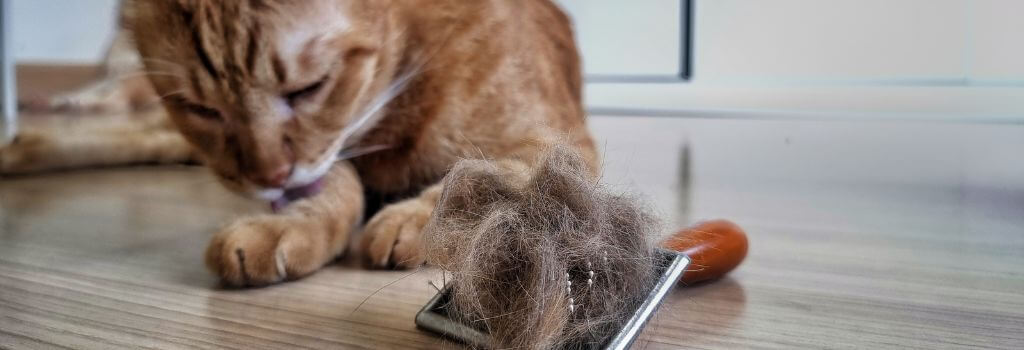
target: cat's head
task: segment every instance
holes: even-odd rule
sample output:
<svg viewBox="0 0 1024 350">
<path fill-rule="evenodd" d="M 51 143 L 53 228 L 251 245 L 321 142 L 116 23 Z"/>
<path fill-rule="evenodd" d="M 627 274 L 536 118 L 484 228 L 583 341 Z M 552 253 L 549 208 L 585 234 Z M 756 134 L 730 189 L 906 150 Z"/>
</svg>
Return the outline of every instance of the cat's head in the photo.
<svg viewBox="0 0 1024 350">
<path fill-rule="evenodd" d="M 400 87 L 397 58 L 389 46 L 398 31 L 393 30 L 382 1 L 356 0 L 129 0 L 125 3 L 123 24 L 132 34 L 150 79 L 163 100 L 172 120 L 227 187 L 235 191 L 270 200 L 278 199 L 286 190 L 301 188 L 317 182 L 337 159 L 338 154 L 374 123 L 373 115 Z"/>
</svg>

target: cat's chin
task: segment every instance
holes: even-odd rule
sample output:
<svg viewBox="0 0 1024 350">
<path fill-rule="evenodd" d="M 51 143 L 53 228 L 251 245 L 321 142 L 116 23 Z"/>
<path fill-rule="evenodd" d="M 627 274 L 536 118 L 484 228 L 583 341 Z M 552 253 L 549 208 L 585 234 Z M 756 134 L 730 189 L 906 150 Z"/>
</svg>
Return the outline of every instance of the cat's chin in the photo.
<svg viewBox="0 0 1024 350">
<path fill-rule="evenodd" d="M 251 197 L 261 200 L 271 202 L 283 197 L 285 193 L 285 189 L 275 188 L 271 188 L 269 189 L 262 189 L 254 191 L 250 193 Z"/>
</svg>

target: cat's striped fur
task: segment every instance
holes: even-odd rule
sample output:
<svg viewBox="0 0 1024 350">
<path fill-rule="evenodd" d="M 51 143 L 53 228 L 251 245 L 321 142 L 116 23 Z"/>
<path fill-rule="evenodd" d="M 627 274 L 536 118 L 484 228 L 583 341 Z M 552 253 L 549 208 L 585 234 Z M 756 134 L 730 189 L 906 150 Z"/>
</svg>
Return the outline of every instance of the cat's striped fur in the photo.
<svg viewBox="0 0 1024 350">
<path fill-rule="evenodd" d="M 549 0 L 303 0 L 125 0 L 123 24 L 133 37 L 146 70 L 172 121 L 204 162 L 232 190 L 274 200 L 292 189 L 323 185 L 319 194 L 297 201 L 279 213 L 241 219 L 213 237 L 206 263 L 229 284 L 260 285 L 308 275 L 343 251 L 362 218 L 366 202 L 400 198 L 377 211 L 364 228 L 363 253 L 374 266 L 412 267 L 423 263 L 419 236 L 441 190 L 438 183 L 455 161 L 464 158 L 485 158 L 517 168 L 530 165 L 552 142 L 569 143 L 596 169 L 598 160 L 583 118 L 579 59 L 568 18 Z M 361 155 L 342 160 L 343 155 Z"/>
</svg>

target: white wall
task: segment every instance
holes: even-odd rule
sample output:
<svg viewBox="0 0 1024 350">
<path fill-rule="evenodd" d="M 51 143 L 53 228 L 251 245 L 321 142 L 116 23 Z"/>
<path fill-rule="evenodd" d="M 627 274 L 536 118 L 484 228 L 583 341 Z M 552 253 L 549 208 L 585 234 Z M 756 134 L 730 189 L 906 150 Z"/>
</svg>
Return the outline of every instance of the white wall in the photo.
<svg viewBox="0 0 1024 350">
<path fill-rule="evenodd" d="M 678 77 L 681 70 L 681 45 L 680 34 L 682 30 L 680 0 L 644 0 L 638 1 L 608 0 L 556 0 L 574 19 L 578 44 L 584 55 L 583 60 L 585 73 L 592 78 L 596 76 L 606 76 Z"/>
<path fill-rule="evenodd" d="M 824 111 L 847 115 L 869 113 L 881 116 L 900 114 L 902 119 L 954 119 L 966 116 L 977 120 L 1024 121 L 1024 0 L 695 0 L 693 81 L 683 84 L 587 84 L 587 98 L 592 109 L 638 111 L 655 109 L 664 112 L 743 111 L 776 115 L 791 111 Z M 679 0 L 557 0 L 577 17 L 576 22 L 588 74 L 663 75 L 678 71 Z M 101 57 L 114 25 L 116 0 L 13 0 L 15 56 L 22 61 L 93 62 Z"/>
<path fill-rule="evenodd" d="M 732 80 L 776 79 L 785 80 L 840 80 L 950 78 L 962 76 L 966 65 L 965 46 L 968 36 L 963 0 L 860 0 L 854 1 L 788 0 L 759 1 L 743 0 L 714 0 L 700 2 L 697 10 L 699 27 L 697 79 Z"/>
<path fill-rule="evenodd" d="M 738 83 L 793 82 L 868 82 L 917 80 L 928 82 L 970 79 L 986 82 L 1024 81 L 1024 0 L 696 0 L 694 82 Z M 670 75 L 678 72 L 680 44 L 679 0 L 558 0 L 575 18 L 587 73 L 606 75 Z M 14 51 L 20 61 L 93 62 L 100 58 L 111 35 L 118 0 L 12 0 Z"/>
<path fill-rule="evenodd" d="M 1012 80 L 1024 80 L 1024 1 L 1010 0 L 698 0 L 696 8 L 696 82 L 774 83 L 913 84 L 1002 83 Z"/>
<path fill-rule="evenodd" d="M 694 62 L 692 80 L 684 84 L 588 83 L 585 94 L 592 111 L 610 114 L 635 114 L 684 115 L 697 117 L 750 118 L 933 120 L 1024 123 L 1024 0 L 695 0 Z M 643 40 L 648 34 L 639 32 L 636 40 Z M 666 2 L 672 0 L 633 0 L 649 2 Z"/>
<path fill-rule="evenodd" d="M 11 4 L 12 30 L 12 45 L 15 59 L 21 62 L 88 63 L 94 63 L 101 59 L 107 44 L 111 38 L 116 20 L 116 7 L 119 0 L 10 0 Z"/>
<path fill-rule="evenodd" d="M 819 84 L 890 85 L 947 85 L 1024 83 L 1024 9 L 1022 0 L 695 0 L 694 83 L 753 85 Z M 671 76 L 679 71 L 681 21 L 679 0 L 557 0 L 575 18 L 580 46 L 584 53 L 585 67 L 589 75 L 649 75 Z"/>
<path fill-rule="evenodd" d="M 1018 0 L 973 0 L 969 9 L 968 29 L 975 37 L 968 45 L 969 75 L 975 79 L 996 80 L 1024 80 L 1024 1 Z"/>
</svg>

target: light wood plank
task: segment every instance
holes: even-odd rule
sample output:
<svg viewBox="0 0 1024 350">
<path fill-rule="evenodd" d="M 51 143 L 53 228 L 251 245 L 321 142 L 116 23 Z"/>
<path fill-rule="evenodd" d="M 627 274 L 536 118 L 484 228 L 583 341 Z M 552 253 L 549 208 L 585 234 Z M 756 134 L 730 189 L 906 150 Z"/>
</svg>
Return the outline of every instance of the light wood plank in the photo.
<svg viewBox="0 0 1024 350">
<path fill-rule="evenodd" d="M 635 348 L 650 349 L 801 348 L 1018 349 L 1024 347 L 1024 200 L 1024 126 L 933 124 L 737 121 L 596 116 L 590 123 L 606 152 L 605 180 L 616 189 L 644 193 L 673 229 L 699 218 L 725 217 L 735 220 L 750 233 L 751 254 L 742 267 L 723 281 L 674 290 Z M 186 167 L 137 167 L 0 179 L 0 348 L 124 348 L 267 349 L 286 348 L 451 348 L 455 345 L 415 329 L 412 317 L 435 291 L 428 283 L 443 284 L 441 273 L 430 268 L 414 272 L 364 270 L 356 251 L 309 278 L 269 288 L 224 291 L 203 266 L 201 256 L 209 235 L 234 216 L 266 209 L 226 193 L 202 169 Z M 689 153 L 689 174 L 682 174 L 683 149 Z"/>
</svg>

